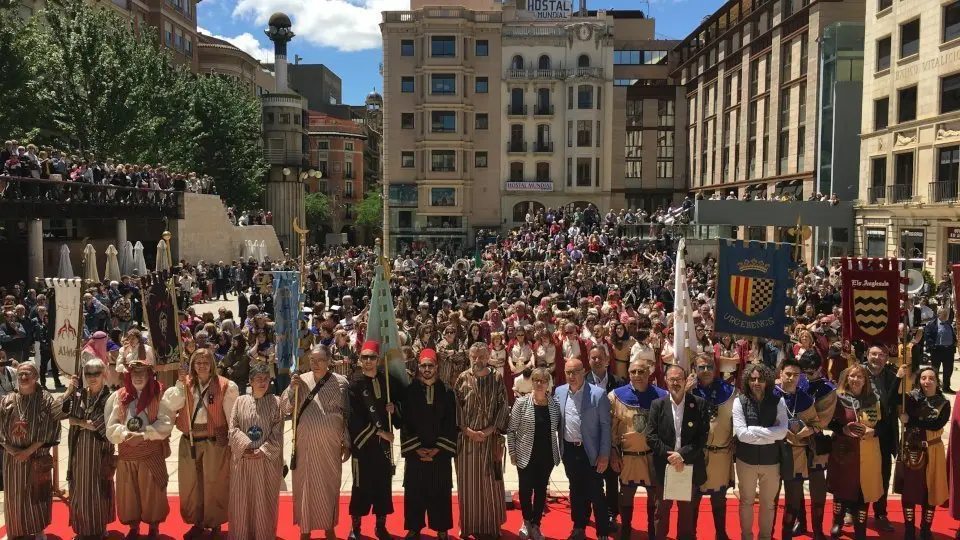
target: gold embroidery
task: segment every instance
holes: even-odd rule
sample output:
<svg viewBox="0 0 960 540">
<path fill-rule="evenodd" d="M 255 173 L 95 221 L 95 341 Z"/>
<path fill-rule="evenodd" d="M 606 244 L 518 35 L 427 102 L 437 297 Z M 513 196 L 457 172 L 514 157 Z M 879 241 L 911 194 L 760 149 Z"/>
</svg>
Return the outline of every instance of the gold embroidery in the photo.
<svg viewBox="0 0 960 540">
<path fill-rule="evenodd" d="M 373 379 L 372 382 L 374 393 L 376 399 L 381 399 L 381 392 L 379 383 L 378 379 Z"/>
<path fill-rule="evenodd" d="M 434 386 L 432 385 L 428 385 L 426 391 L 426 402 L 428 405 L 432 405 L 434 400 Z"/>
</svg>

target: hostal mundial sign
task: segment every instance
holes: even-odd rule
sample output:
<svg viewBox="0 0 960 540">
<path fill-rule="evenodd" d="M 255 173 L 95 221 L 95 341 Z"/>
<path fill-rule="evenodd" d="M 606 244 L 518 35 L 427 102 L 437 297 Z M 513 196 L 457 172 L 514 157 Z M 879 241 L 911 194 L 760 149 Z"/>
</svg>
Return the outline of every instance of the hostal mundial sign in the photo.
<svg viewBox="0 0 960 540">
<path fill-rule="evenodd" d="M 526 10 L 530 13 L 537 19 L 566 19 L 571 16 L 572 8 L 572 3 L 568 0 L 526 0 Z"/>
</svg>

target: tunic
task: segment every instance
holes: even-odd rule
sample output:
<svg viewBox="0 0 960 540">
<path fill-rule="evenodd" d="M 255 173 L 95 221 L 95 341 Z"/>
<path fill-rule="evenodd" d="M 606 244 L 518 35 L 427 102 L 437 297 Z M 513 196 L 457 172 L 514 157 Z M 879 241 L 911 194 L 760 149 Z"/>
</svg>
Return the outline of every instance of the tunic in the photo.
<svg viewBox="0 0 960 540">
<path fill-rule="evenodd" d="M 693 394 L 704 399 L 710 412 L 710 426 L 705 451 L 705 460 L 707 472 L 707 481 L 697 488 L 703 494 L 725 493 L 727 489 L 734 487 L 734 437 L 732 419 L 732 410 L 736 392 L 734 386 L 716 377 L 709 386 L 704 387 L 699 384 L 692 390 Z"/>
<path fill-rule="evenodd" d="M 810 382 L 802 378 L 799 388 L 804 389 L 815 399 L 814 407 L 818 417 L 819 426 L 824 427 L 828 426 L 834 415 L 837 402 L 836 385 L 825 378 Z M 831 446 L 831 438 L 821 432 L 814 436 L 814 460 L 807 470 L 826 470 Z"/>
<path fill-rule="evenodd" d="M 37 389 L 30 395 L 8 394 L 0 404 L 0 444 L 23 449 L 35 443 L 44 443 L 26 462 L 19 462 L 8 454 L 3 461 L 4 495 L 4 516 L 9 537 L 16 537 L 41 533 L 51 522 L 52 498 L 51 468 L 42 465 L 42 461 L 50 458 L 50 447 L 58 443 L 60 435 L 60 423 L 56 421 L 53 411 L 53 399 L 49 393 L 40 389 L 38 384 Z"/>
<path fill-rule="evenodd" d="M 794 393 L 786 393 L 778 386 L 775 393 L 783 398 L 788 412 L 788 430 L 785 439 L 792 449 L 793 461 L 793 476 L 784 480 L 806 480 L 809 476 L 809 466 L 814 454 L 814 437 L 799 439 L 796 435 L 805 425 L 813 428 L 820 427 L 819 418 L 816 411 L 814 398 L 806 392 L 798 388 Z M 798 421 L 802 422 L 802 426 Z"/>
<path fill-rule="evenodd" d="M 442 338 L 437 344 L 437 360 L 438 366 L 437 371 L 439 379 L 451 385 L 454 384 L 458 377 L 468 366 L 468 357 L 466 352 L 459 342 L 451 344 Z"/>
<path fill-rule="evenodd" d="M 473 441 L 462 432 L 458 434 L 457 456 L 456 460 L 461 536 L 486 534 L 499 535 L 500 527 L 506 522 L 503 475 L 504 443 L 502 435 L 508 426 L 508 413 L 502 379 L 495 370 L 484 376 L 477 376 L 471 370 L 461 373 L 454 388 L 457 401 L 457 422 L 461 429 L 467 428 L 479 430 L 489 427 L 495 428 L 495 433 L 480 442 Z"/>
<path fill-rule="evenodd" d="M 350 515 L 356 517 L 367 515 L 372 507 L 377 516 L 393 513 L 391 480 L 393 475 L 392 445 L 377 435 L 378 431 L 392 431 L 393 427 L 400 426 L 401 418 L 400 405 L 395 406 L 395 412 L 390 419 L 385 411 L 388 400 L 386 375 L 381 371 L 374 378 L 360 373 L 349 386 L 349 408 L 348 429 L 352 444 L 353 484 L 350 503 Z M 390 376 L 389 403 L 402 404 L 404 388 L 398 379 Z"/>
<path fill-rule="evenodd" d="M 350 448 L 350 441 L 346 421 L 349 416 L 349 383 L 345 375 L 329 372 L 330 376 L 305 407 L 308 398 L 318 384 L 313 372 L 307 372 L 301 375 L 306 384 L 306 391 L 300 389 L 298 397 L 298 411 L 296 437 L 297 462 L 293 474 L 293 508 L 294 522 L 303 530 L 326 530 L 334 527 L 339 518 L 339 499 L 342 469 L 341 452 L 343 447 Z M 283 394 L 283 404 L 285 412 L 293 410 L 294 388 L 292 384 Z"/>
<path fill-rule="evenodd" d="M 903 505 L 924 505 L 935 506 L 944 505 L 949 497 L 946 470 L 946 456 L 942 442 L 943 429 L 950 416 L 950 403 L 941 395 L 925 396 L 919 388 L 906 395 L 906 413 L 910 417 L 906 427 L 905 439 L 909 440 L 913 436 L 927 443 L 927 447 L 921 450 L 926 454 L 921 468 L 914 469 L 906 466 L 902 458 L 897 463 L 894 478 L 894 492 L 902 494 Z"/>
<path fill-rule="evenodd" d="M 107 440 L 104 411 L 110 392 L 105 387 L 92 399 L 85 387 L 79 400 L 68 400 L 69 395 L 64 394 L 56 401 L 60 406 L 58 420 L 68 416 L 92 422 L 93 430 L 84 429 L 79 426 L 69 426 L 70 463 L 69 468 L 69 494 L 70 524 L 77 535 L 98 535 L 104 533 L 108 524 L 116 519 L 113 471 L 109 471 L 109 476 L 104 477 L 103 462 L 114 455 L 114 445 Z"/>
<path fill-rule="evenodd" d="M 654 486 L 657 482 L 651 474 L 652 450 L 648 445 L 645 433 L 650 406 L 653 401 L 668 395 L 666 391 L 651 384 L 642 392 L 636 390 L 632 384 L 628 384 L 609 392 L 608 397 L 611 404 L 611 442 L 614 447 L 619 449 L 622 455 L 622 464 L 620 474 L 620 482 L 625 485 Z"/>
<path fill-rule="evenodd" d="M 950 516 L 954 519 L 960 519 L 960 478 L 956 477 L 960 469 L 960 407 L 954 407 L 950 422 L 949 439 L 949 443 L 947 455 L 947 474 L 949 490 L 949 508 Z"/>
<path fill-rule="evenodd" d="M 848 423 L 857 421 L 873 429 L 880 420 L 881 413 L 880 402 L 876 399 L 864 408 L 862 402 L 858 408 L 853 407 L 854 403 L 848 395 L 838 394 L 835 412 L 829 427 L 833 432 L 833 447 L 828 459 L 827 476 L 828 490 L 837 499 L 848 502 L 859 502 L 872 503 L 880 499 L 884 492 L 881 476 L 881 457 L 879 439 L 875 436 L 862 440 L 844 435 L 841 429 Z"/>
<path fill-rule="evenodd" d="M 258 400 L 251 395 L 240 396 L 235 405 L 229 424 L 229 442 L 231 450 L 231 476 L 229 537 L 236 540 L 261 539 L 271 539 L 276 537 L 279 505 L 279 493 L 283 476 L 283 417 L 278 397 L 268 394 Z M 243 453 L 249 448 L 260 448 L 264 456 L 258 459 L 243 459 Z M 259 441 L 252 441 L 249 434 L 260 435 Z"/>
</svg>

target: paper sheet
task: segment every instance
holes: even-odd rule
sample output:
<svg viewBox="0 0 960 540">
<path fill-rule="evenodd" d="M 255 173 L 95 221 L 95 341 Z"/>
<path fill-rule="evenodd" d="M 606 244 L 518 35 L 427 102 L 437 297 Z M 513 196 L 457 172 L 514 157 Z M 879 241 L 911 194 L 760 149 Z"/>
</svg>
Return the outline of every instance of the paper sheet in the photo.
<svg viewBox="0 0 960 540">
<path fill-rule="evenodd" d="M 692 497 L 693 479 L 693 465 L 685 465 L 682 472 L 677 472 L 673 465 L 667 464 L 665 474 L 665 484 L 663 492 L 663 499 L 667 500 L 686 501 L 691 501 Z"/>
</svg>

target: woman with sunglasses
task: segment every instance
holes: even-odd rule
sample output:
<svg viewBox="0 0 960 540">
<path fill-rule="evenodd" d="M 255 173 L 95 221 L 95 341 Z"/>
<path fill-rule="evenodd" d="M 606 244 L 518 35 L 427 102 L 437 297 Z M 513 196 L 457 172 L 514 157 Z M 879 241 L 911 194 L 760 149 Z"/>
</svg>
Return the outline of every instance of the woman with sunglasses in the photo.
<svg viewBox="0 0 960 540">
<path fill-rule="evenodd" d="M 113 444 L 106 440 L 105 407 L 111 391 L 105 386 L 107 365 L 100 358 L 92 358 L 86 362 L 82 370 L 83 384 L 81 389 L 79 377 L 73 376 L 66 391 L 54 402 L 55 420 L 60 420 L 70 417 L 69 446 L 70 453 L 68 470 L 69 488 L 69 523 L 81 540 L 102 538 L 106 533 L 107 525 L 115 520 L 114 491 L 112 486 L 116 462 Z"/>
</svg>

